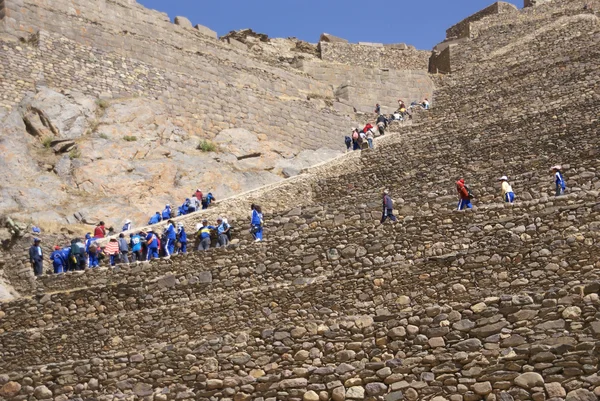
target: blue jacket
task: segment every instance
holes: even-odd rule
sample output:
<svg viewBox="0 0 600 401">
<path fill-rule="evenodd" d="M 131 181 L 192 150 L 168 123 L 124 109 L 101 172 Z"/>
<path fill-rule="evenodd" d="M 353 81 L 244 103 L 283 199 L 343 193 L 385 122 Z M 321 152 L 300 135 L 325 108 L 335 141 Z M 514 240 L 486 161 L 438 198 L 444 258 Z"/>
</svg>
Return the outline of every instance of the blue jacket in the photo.
<svg viewBox="0 0 600 401">
<path fill-rule="evenodd" d="M 122 231 L 127 231 L 131 229 L 131 223 L 127 223 L 123 226 Z"/>
<path fill-rule="evenodd" d="M 204 226 L 200 228 L 199 233 L 201 239 L 210 238 L 211 234 L 211 230 L 215 230 L 215 227 L 213 226 Z"/>
<path fill-rule="evenodd" d="M 85 245 L 85 249 L 86 253 L 89 253 L 89 248 L 92 243 L 97 241 L 97 239 L 95 238 L 90 238 L 86 240 Z M 99 248 L 98 246 L 96 252 L 98 252 Z"/>
<path fill-rule="evenodd" d="M 130 240 L 130 244 L 132 248 L 132 252 L 142 251 L 141 250 L 142 246 L 141 239 L 139 235 L 133 235 Z"/>
<path fill-rule="evenodd" d="M 221 223 L 217 228 L 217 232 L 219 235 L 224 233 L 229 227 L 229 225 L 224 223 Z"/>
<path fill-rule="evenodd" d="M 566 188 L 566 184 L 563 176 L 561 172 L 557 171 L 555 175 L 555 179 L 556 187 L 559 188 L 559 187 L 563 189 L 561 190 L 565 190 Z"/>
<path fill-rule="evenodd" d="M 56 267 L 64 266 L 68 266 L 68 261 L 70 253 L 70 248 L 64 248 L 66 249 L 62 249 L 54 251 L 50 256 L 50 258 L 53 262 L 53 266 Z"/>
<path fill-rule="evenodd" d="M 154 233 L 148 233 L 146 237 L 146 241 L 148 248 L 154 249 L 158 248 L 158 239 Z"/>
<path fill-rule="evenodd" d="M 179 241 L 182 243 L 187 243 L 187 235 L 184 228 L 183 227 L 178 230 L 179 237 Z"/>
<path fill-rule="evenodd" d="M 171 240 L 175 240 L 176 238 L 176 231 L 172 223 L 167 226 L 166 232 L 167 238 Z"/>
<path fill-rule="evenodd" d="M 157 212 L 156 214 L 151 217 L 148 223 L 150 225 L 156 224 L 162 221 L 162 217 L 160 213 Z"/>
<path fill-rule="evenodd" d="M 163 210 L 162 215 L 162 219 L 166 219 L 167 220 L 171 218 L 171 207 L 167 207 Z"/>
<path fill-rule="evenodd" d="M 262 224 L 263 215 L 257 211 L 255 210 L 252 211 L 251 223 L 252 225 L 257 226 Z"/>
</svg>

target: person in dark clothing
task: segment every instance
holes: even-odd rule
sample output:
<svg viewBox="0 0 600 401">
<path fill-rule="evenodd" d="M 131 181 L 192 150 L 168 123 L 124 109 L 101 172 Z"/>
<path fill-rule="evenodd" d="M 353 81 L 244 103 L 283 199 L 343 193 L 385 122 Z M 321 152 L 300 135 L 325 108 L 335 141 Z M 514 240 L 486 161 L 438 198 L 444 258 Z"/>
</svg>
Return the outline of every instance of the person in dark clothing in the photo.
<svg viewBox="0 0 600 401">
<path fill-rule="evenodd" d="M 85 246 L 83 240 L 79 238 L 76 238 L 71 241 L 71 254 L 69 262 L 69 270 L 73 271 L 78 270 L 85 270 L 86 265 Z"/>
<path fill-rule="evenodd" d="M 43 273 L 43 252 L 41 246 L 41 240 L 37 238 L 34 238 L 34 244 L 30 247 L 29 252 L 29 257 L 35 276 L 41 276 Z"/>
<path fill-rule="evenodd" d="M 389 191 L 385 190 L 383 193 L 383 200 L 382 204 L 383 208 L 382 217 L 380 223 L 381 224 L 383 224 L 387 219 L 388 217 L 393 223 L 397 222 L 397 218 L 396 217 L 393 213 L 393 201 L 389 195 Z"/>
<path fill-rule="evenodd" d="M 123 233 L 121 233 L 118 238 L 120 257 L 120 262 L 123 263 L 129 264 L 128 251 L 129 253 L 129 245 Z"/>
</svg>

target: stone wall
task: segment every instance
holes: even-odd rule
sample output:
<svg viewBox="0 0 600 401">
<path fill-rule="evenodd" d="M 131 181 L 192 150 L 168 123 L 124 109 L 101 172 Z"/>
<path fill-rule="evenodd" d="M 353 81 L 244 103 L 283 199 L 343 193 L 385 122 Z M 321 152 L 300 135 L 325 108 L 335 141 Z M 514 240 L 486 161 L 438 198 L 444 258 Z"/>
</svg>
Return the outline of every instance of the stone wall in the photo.
<svg viewBox="0 0 600 401">
<path fill-rule="evenodd" d="M 335 95 L 340 102 L 354 107 L 359 111 L 371 113 L 376 103 L 380 104 L 384 113 L 392 113 L 398 106 L 397 99 L 402 99 L 409 104 L 413 101 L 421 102 L 423 98 L 432 99 L 434 84 L 425 70 L 408 70 L 376 68 L 333 63 L 325 63 L 318 60 L 297 60 L 295 67 L 308 74 L 320 82 L 328 83 L 335 88 Z"/>
<path fill-rule="evenodd" d="M 513 13 L 517 11 L 517 8 L 512 4 L 504 2 L 496 2 L 490 6 L 468 17 L 450 28 L 446 32 L 446 39 L 454 39 L 467 37 L 471 37 L 471 24 L 492 15 L 500 14 Z"/>
<path fill-rule="evenodd" d="M 335 42 L 319 42 L 321 59 L 325 61 L 363 67 L 382 68 L 405 70 L 419 70 L 424 71 L 427 69 L 428 51 L 417 50 L 413 47 L 394 45 L 372 44 L 354 44 Z"/>
</svg>

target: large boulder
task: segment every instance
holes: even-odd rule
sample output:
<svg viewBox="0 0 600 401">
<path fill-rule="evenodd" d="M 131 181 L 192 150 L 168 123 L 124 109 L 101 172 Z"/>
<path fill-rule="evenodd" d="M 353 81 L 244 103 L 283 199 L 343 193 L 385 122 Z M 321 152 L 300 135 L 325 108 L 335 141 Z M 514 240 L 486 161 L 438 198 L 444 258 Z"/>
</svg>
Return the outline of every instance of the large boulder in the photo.
<svg viewBox="0 0 600 401">
<path fill-rule="evenodd" d="M 220 151 L 233 154 L 238 160 L 255 157 L 260 157 L 265 150 L 264 146 L 260 142 L 257 135 L 243 128 L 234 128 L 221 131 L 215 138 L 215 142 L 219 147 Z"/>
</svg>

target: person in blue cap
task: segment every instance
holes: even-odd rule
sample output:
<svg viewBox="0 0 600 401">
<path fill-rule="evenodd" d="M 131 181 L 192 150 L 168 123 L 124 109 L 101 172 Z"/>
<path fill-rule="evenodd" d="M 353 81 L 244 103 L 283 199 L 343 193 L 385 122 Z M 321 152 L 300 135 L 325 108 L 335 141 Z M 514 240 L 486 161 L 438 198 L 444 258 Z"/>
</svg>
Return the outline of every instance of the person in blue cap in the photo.
<svg viewBox="0 0 600 401">
<path fill-rule="evenodd" d="M 166 229 L 165 228 L 166 242 L 164 246 L 165 252 L 167 257 L 171 256 L 174 252 L 175 248 L 175 244 L 177 237 L 177 233 L 173 221 L 169 219 Z"/>
<path fill-rule="evenodd" d="M 162 216 L 160 212 L 157 212 L 149 219 L 148 224 L 149 225 L 153 225 L 159 223 L 161 220 L 162 222 Z"/>
<path fill-rule="evenodd" d="M 33 243 L 29 250 L 29 257 L 35 276 L 41 276 L 43 273 L 43 252 L 41 246 L 41 240 L 38 238 L 34 238 Z"/>
<path fill-rule="evenodd" d="M 93 268 L 98 267 L 99 263 L 98 254 L 100 251 L 99 243 L 98 245 L 96 238 L 91 237 L 91 233 L 87 233 L 85 237 L 86 238 L 85 247 L 86 252 L 88 255 L 88 267 Z"/>
<path fill-rule="evenodd" d="M 147 233 L 146 239 L 147 251 L 147 260 L 156 259 L 154 258 L 159 258 L 159 240 L 155 233 L 151 230 Z"/>
<path fill-rule="evenodd" d="M 171 218 L 171 209 L 170 204 L 166 204 L 165 208 L 162 213 L 162 218 L 163 220 L 167 220 Z"/>
</svg>

